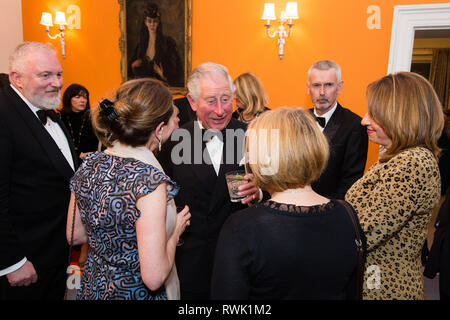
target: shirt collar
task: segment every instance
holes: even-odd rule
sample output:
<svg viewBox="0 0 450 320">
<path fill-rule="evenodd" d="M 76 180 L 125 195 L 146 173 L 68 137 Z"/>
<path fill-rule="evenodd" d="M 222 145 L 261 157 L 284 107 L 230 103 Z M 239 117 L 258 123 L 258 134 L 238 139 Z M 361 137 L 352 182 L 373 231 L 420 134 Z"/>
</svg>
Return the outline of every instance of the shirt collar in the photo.
<svg viewBox="0 0 450 320">
<path fill-rule="evenodd" d="M 318 117 L 322 117 L 325 118 L 325 125 L 327 124 L 337 107 L 337 101 L 336 101 L 331 109 L 324 114 L 322 115 L 318 115 L 315 108 L 314 109 L 314 115 Z"/>
</svg>

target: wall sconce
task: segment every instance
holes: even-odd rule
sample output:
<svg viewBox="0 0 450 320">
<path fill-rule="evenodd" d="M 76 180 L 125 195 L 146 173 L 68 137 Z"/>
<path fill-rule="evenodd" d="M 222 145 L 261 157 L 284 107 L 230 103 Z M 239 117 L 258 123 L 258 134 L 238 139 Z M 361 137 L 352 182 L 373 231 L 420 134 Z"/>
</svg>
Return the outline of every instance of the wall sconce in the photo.
<svg viewBox="0 0 450 320">
<path fill-rule="evenodd" d="M 293 25 L 292 20 L 294 19 L 298 19 L 298 13 L 297 2 L 287 2 L 285 10 L 281 12 L 279 20 L 279 24 L 278 30 L 276 30 L 271 34 L 269 28 L 271 27 L 270 20 L 276 20 L 275 9 L 274 3 L 265 3 L 263 16 L 260 18 L 268 21 L 265 25 L 267 34 L 270 38 L 274 38 L 277 34 L 278 38 L 279 56 L 281 61 L 283 57 L 284 51 L 285 39 L 289 37 L 291 29 Z M 288 30 L 287 31 L 284 25 L 287 21 Z"/>
<path fill-rule="evenodd" d="M 40 24 L 46 26 L 46 31 L 48 35 L 51 39 L 55 39 L 60 36 L 62 56 L 64 60 L 65 58 L 65 44 L 64 31 L 65 27 L 63 26 L 67 25 L 65 14 L 64 12 L 57 11 L 55 15 L 55 24 L 59 24 L 59 33 L 54 36 L 50 35 L 49 27 L 53 26 L 51 13 L 46 12 L 42 12 L 42 14 Z"/>
</svg>

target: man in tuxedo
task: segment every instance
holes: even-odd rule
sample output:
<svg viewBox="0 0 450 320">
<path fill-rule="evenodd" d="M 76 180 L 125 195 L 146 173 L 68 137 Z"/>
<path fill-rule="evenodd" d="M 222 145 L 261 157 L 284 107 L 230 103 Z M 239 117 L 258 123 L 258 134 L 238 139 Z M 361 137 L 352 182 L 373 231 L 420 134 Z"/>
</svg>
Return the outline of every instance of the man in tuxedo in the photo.
<svg viewBox="0 0 450 320">
<path fill-rule="evenodd" d="M 245 177 L 250 182 L 240 187 L 241 195 L 246 197 L 239 203 L 231 203 L 225 179 L 225 173 L 234 170 L 243 169 L 243 146 L 246 126 L 232 117 L 232 106 L 234 95 L 234 88 L 232 80 L 224 66 L 213 63 L 205 63 L 198 66 L 189 77 L 187 85 L 189 91 L 187 98 L 192 108 L 196 113 L 196 119 L 189 122 L 173 133 L 170 141 L 164 146 L 159 158 L 165 171 L 181 188 L 175 200 L 177 207 L 189 206 L 191 214 L 191 223 L 182 236 L 185 243 L 177 248 L 176 257 L 176 264 L 180 280 L 181 296 L 182 300 L 209 299 L 211 278 L 216 244 L 222 225 L 232 212 L 244 208 L 246 204 L 260 199 L 260 192 L 251 181 L 251 174 Z"/>
<path fill-rule="evenodd" d="M 322 60 L 313 64 L 309 70 L 308 75 L 307 91 L 311 97 L 314 107 L 311 111 L 316 118 L 319 127 L 327 138 L 330 148 L 330 156 L 327 166 L 319 179 L 312 184 L 312 188 L 318 193 L 329 198 L 340 199 L 344 199 L 345 194 L 352 184 L 363 175 L 367 158 L 368 144 L 368 138 L 366 130 L 361 124 L 361 118 L 350 110 L 342 107 L 337 101 L 338 94 L 342 91 L 343 85 L 341 78 L 341 69 L 335 62 L 328 60 Z"/>
<path fill-rule="evenodd" d="M 10 299 L 47 300 L 63 299 L 66 285 L 66 272 L 69 250 L 66 238 L 66 219 L 70 195 L 69 180 L 74 173 L 76 165 L 76 156 L 67 131 L 59 118 L 53 111 L 60 103 L 61 89 L 63 85 L 62 70 L 55 51 L 51 46 L 36 42 L 25 42 L 18 46 L 10 57 L 9 76 L 11 84 L 0 91 L 0 286 L 0 300 Z"/>
</svg>

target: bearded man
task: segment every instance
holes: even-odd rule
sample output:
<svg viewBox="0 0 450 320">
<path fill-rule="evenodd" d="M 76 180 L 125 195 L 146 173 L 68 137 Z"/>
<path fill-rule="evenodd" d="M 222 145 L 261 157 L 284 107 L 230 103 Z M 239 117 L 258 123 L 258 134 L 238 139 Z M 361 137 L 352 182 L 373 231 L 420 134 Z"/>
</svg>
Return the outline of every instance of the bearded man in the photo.
<svg viewBox="0 0 450 320">
<path fill-rule="evenodd" d="M 69 252 L 65 234 L 67 211 L 70 197 L 69 182 L 77 165 L 76 155 L 67 131 L 60 119 L 53 110 L 59 106 L 63 83 L 61 66 L 54 48 L 49 45 L 36 42 L 26 42 L 19 45 L 11 55 L 9 61 L 9 79 L 11 84 L 0 91 L 0 286 L 0 300 L 54 300 L 63 299 L 65 290 L 67 261 Z"/>
</svg>

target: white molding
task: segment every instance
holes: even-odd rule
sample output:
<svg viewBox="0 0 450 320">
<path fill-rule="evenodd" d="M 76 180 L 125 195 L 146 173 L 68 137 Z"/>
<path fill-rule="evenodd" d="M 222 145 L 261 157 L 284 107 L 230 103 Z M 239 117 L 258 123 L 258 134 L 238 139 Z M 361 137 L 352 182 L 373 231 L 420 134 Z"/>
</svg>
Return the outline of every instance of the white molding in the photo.
<svg viewBox="0 0 450 320">
<path fill-rule="evenodd" d="M 415 30 L 440 29 L 450 29 L 450 3 L 442 3 L 440 4 L 418 5 L 412 5 L 394 6 L 394 13 L 389 57 L 388 74 L 402 71 L 410 71 L 414 39 Z"/>
</svg>

